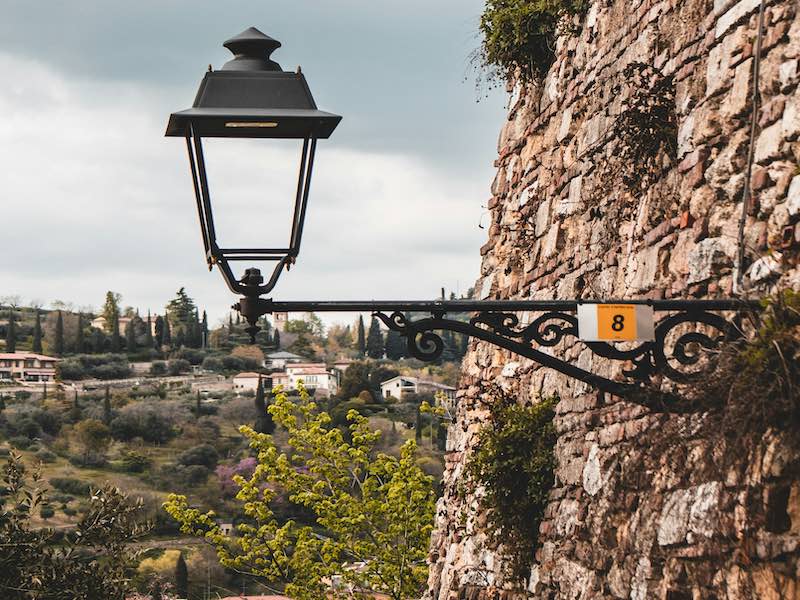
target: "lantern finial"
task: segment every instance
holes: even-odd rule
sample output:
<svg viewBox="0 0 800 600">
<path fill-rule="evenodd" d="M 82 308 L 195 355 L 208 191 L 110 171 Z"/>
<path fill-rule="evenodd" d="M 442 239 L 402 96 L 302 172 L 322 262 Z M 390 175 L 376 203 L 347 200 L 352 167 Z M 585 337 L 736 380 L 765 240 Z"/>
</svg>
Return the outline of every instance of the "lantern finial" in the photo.
<svg viewBox="0 0 800 600">
<path fill-rule="evenodd" d="M 222 44 L 235 55 L 233 59 L 229 61 L 221 68 L 225 71 L 282 71 L 281 66 L 270 58 L 271 53 L 282 46 L 280 42 L 266 35 L 255 27 L 251 27 Z"/>
</svg>

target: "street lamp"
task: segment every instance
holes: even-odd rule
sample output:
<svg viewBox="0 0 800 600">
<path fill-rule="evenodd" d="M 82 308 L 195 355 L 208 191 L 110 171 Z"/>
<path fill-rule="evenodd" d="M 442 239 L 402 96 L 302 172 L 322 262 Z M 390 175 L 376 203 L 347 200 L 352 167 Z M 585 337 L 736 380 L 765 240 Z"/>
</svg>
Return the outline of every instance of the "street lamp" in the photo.
<svg viewBox="0 0 800 600">
<path fill-rule="evenodd" d="M 317 143 L 318 139 L 327 139 L 341 120 L 341 116 L 318 110 L 304 76 L 299 67 L 296 72 L 283 71 L 279 64 L 271 59 L 271 54 L 281 46 L 280 42 L 252 27 L 223 43 L 235 56 L 218 71 L 209 70 L 203 78 L 192 107 L 170 115 L 166 133 L 167 137 L 185 137 L 208 270 L 217 264 L 231 292 L 249 297 L 257 297 L 273 289 L 283 269 L 291 267 L 299 254 Z M 271 248 L 265 247 L 220 247 L 217 238 L 203 150 L 203 138 L 264 139 L 291 139 L 302 140 L 299 172 L 288 247 Z M 235 261 L 276 262 L 270 279 L 265 283 L 258 268 L 248 268 L 241 279 L 236 278 L 229 263 Z"/>
<path fill-rule="evenodd" d="M 328 139 L 342 117 L 318 110 L 302 73 L 285 72 L 269 57 L 281 44 L 252 27 L 223 44 L 236 55 L 219 71 L 206 72 L 192 108 L 170 115 L 166 136 L 185 137 L 208 268 L 218 265 L 230 290 L 242 296 L 234 307 L 246 318 L 252 341 L 260 328 L 256 325 L 258 318 L 269 313 L 318 311 L 349 312 L 370 311 L 388 327 L 406 337 L 409 355 L 428 361 L 440 358 L 445 344 L 436 331 L 449 330 L 504 348 L 606 392 L 635 399 L 642 387 L 663 377 L 681 383 L 697 380 L 715 368 L 714 355 L 702 363 L 703 350 L 714 350 L 722 343 L 741 338 L 737 315 L 761 310 L 759 303 L 736 300 L 490 300 L 387 301 L 277 301 L 260 297 L 273 289 L 281 272 L 295 263 L 301 242 L 317 139 Z M 202 144 L 203 137 L 290 139 L 303 140 L 289 245 L 284 248 L 220 248 L 217 242 Z M 596 357 L 629 365 L 616 378 L 608 378 L 554 355 L 553 348 L 569 341 L 583 343 Z M 272 261 L 277 263 L 267 284 L 258 268 L 247 268 L 242 279 L 236 279 L 229 263 L 235 261 Z M 470 322 L 447 318 L 447 313 L 474 313 Z M 427 313 L 431 316 L 414 320 L 408 314 Z M 714 313 L 736 313 L 732 320 Z M 614 345 L 620 341 L 630 342 L 626 348 Z M 700 330 L 685 331 L 686 324 Z M 654 314 L 664 315 L 656 324 Z M 525 313 L 526 323 L 517 314 Z"/>
</svg>

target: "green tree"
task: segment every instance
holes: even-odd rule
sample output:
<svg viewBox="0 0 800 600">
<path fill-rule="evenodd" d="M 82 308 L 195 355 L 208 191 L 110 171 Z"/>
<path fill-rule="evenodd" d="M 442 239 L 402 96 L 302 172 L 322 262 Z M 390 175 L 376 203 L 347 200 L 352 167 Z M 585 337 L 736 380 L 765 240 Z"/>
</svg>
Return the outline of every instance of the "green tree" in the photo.
<svg viewBox="0 0 800 600">
<path fill-rule="evenodd" d="M 204 348 L 208 345 L 208 336 L 209 332 L 208 325 L 207 314 L 205 309 L 202 314 L 201 329 L 201 347 Z"/>
<path fill-rule="evenodd" d="M 6 352 L 13 353 L 16 351 L 16 340 L 15 307 L 11 306 L 9 309 L 9 318 L 6 330 L 6 344 L 5 348 Z"/>
<path fill-rule="evenodd" d="M 374 317 L 372 317 L 370 326 L 366 342 L 366 350 L 369 357 L 377 360 L 383 358 L 384 354 L 384 342 L 383 337 L 378 320 Z"/>
<path fill-rule="evenodd" d="M 151 316 L 149 309 L 148 311 L 146 324 L 145 339 L 145 346 L 148 350 L 152 350 L 154 346 L 153 331 Z"/>
<path fill-rule="evenodd" d="M 106 299 L 101 314 L 105 321 L 106 331 L 110 331 L 113 323 L 120 315 L 120 304 L 122 297 L 120 294 L 108 291 L 106 295 Z"/>
<path fill-rule="evenodd" d="M 406 343 L 402 335 L 398 332 L 393 330 L 389 330 L 386 337 L 385 348 L 387 358 L 391 360 L 399 360 L 405 357 L 406 351 Z"/>
<path fill-rule="evenodd" d="M 132 592 L 128 575 L 138 562 L 138 555 L 130 550 L 132 544 L 144 535 L 150 527 L 140 525 L 142 518 L 142 500 L 132 503 L 116 488 L 108 486 L 91 493 L 86 513 L 71 531 L 58 531 L 31 524 L 36 511 L 47 503 L 46 487 L 37 468 L 30 475 L 19 456 L 11 453 L 2 471 L 2 486 L 5 492 L 0 499 L 0 565 L 0 597 L 9 600 L 75 600 L 124 600 Z"/>
<path fill-rule="evenodd" d="M 155 322 L 155 343 L 158 348 L 161 348 L 164 344 L 164 337 L 165 321 L 161 316 L 157 316 Z"/>
<path fill-rule="evenodd" d="M 254 429 L 257 433 L 268 434 L 274 433 L 275 425 L 272 415 L 268 412 L 265 400 L 265 393 L 263 381 L 260 377 L 258 384 L 254 401 L 256 415 Z"/>
<path fill-rule="evenodd" d="M 175 567 L 175 589 L 176 593 L 179 598 L 188 598 L 188 570 L 187 565 L 183 556 L 183 552 L 180 552 Z"/>
<path fill-rule="evenodd" d="M 64 327 L 62 311 L 60 309 L 57 313 L 57 318 L 55 326 L 55 338 L 53 350 L 56 356 L 62 356 L 64 353 Z"/>
<path fill-rule="evenodd" d="M 364 356 L 366 351 L 366 345 L 365 330 L 364 326 L 363 317 L 359 315 L 357 326 L 357 335 L 356 348 L 359 356 Z"/>
<path fill-rule="evenodd" d="M 307 334 L 301 333 L 289 348 L 289 351 L 305 358 L 313 362 L 317 358 L 315 350 Z"/>
<path fill-rule="evenodd" d="M 101 330 L 93 327 L 92 334 L 92 339 L 91 341 L 92 351 L 96 353 L 102 353 L 105 349 L 106 337 Z"/>
<path fill-rule="evenodd" d="M 89 419 L 79 422 L 75 427 L 76 438 L 78 443 L 82 448 L 84 452 L 84 463 L 88 463 L 93 458 L 103 454 L 110 444 L 111 440 L 111 434 L 109 428 L 103 423 L 95 419 Z"/>
<path fill-rule="evenodd" d="M 36 312 L 33 336 L 32 349 L 33 353 L 42 353 L 42 339 L 41 316 L 40 311 L 37 307 Z"/>
<path fill-rule="evenodd" d="M 85 349 L 84 328 L 83 314 L 80 312 L 78 312 L 77 319 L 77 323 L 75 341 L 75 353 L 83 353 Z"/>
<path fill-rule="evenodd" d="M 167 346 L 171 346 L 172 342 L 172 338 L 171 329 L 169 318 L 164 317 L 163 322 L 163 328 L 162 341 L 163 345 Z"/>
<path fill-rule="evenodd" d="M 329 592 L 325 579 L 337 574 L 357 589 L 379 591 L 394 600 L 407 600 L 420 597 L 428 574 L 425 561 L 433 520 L 435 496 L 432 481 L 416 464 L 416 445 L 412 440 L 403 445 L 399 458 L 375 451 L 381 432 L 372 430 L 366 418 L 353 411 L 348 414 L 351 443 L 347 442 L 342 431 L 330 427 L 331 417 L 318 409 L 301 387 L 299 401 L 293 402 L 285 393 L 278 394 L 269 409 L 277 424 L 288 431 L 289 452 L 280 452 L 269 435 L 260 434 L 245 426 L 240 429 L 258 455 L 258 465 L 251 479 L 235 478 L 241 489 L 237 496 L 249 521 L 238 526 L 240 536 L 233 538 L 222 534 L 213 513 L 203 513 L 189 506 L 186 496 L 170 495 L 164 508 L 181 523 L 181 532 L 203 537 L 215 546 L 222 565 L 245 572 L 268 582 L 285 582 L 287 594 L 298 600 L 319 600 Z M 271 505 L 277 494 L 276 487 L 286 491 L 290 502 L 314 514 L 315 526 L 277 519 Z M 362 570 L 346 568 L 356 560 L 365 563 Z"/>
<path fill-rule="evenodd" d="M 126 349 L 127 353 L 132 353 L 136 352 L 137 347 L 136 334 L 136 329 L 134 319 L 131 319 L 127 324 L 125 329 Z"/>
<path fill-rule="evenodd" d="M 281 347 L 281 343 L 280 332 L 276 329 L 275 328 L 273 339 L 273 344 L 275 348 L 275 349 L 279 351 Z"/>
<path fill-rule="evenodd" d="M 116 353 L 120 352 L 122 346 L 120 332 L 119 315 L 113 315 L 111 323 L 111 352 Z"/>
</svg>

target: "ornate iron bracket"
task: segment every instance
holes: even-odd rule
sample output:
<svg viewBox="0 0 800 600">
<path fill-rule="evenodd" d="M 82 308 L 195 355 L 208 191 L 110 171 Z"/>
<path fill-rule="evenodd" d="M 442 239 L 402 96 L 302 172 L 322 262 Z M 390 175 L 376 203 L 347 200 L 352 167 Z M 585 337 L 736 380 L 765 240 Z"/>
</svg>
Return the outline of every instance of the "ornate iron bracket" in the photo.
<svg viewBox="0 0 800 600">
<path fill-rule="evenodd" d="M 254 337 L 258 329 L 254 322 L 262 315 L 277 312 L 370 312 L 388 327 L 406 337 L 409 355 L 423 361 L 434 361 L 441 357 L 445 344 L 438 332 L 449 330 L 498 346 L 606 392 L 621 396 L 630 396 L 659 376 L 680 383 L 687 383 L 700 378 L 715 366 L 714 351 L 742 337 L 740 322 L 742 314 L 759 312 L 761 308 L 758 303 L 738 300 L 676 300 L 652 301 L 609 300 L 610 303 L 647 304 L 652 306 L 655 313 L 665 315 L 656 323 L 655 340 L 624 348 L 610 343 L 581 341 L 578 337 L 577 307 L 582 301 L 474 301 L 464 300 L 425 302 L 406 301 L 394 302 L 281 302 L 246 296 L 234 308 L 240 311 L 251 324 L 249 330 Z M 612 380 L 589 371 L 552 354 L 552 349 L 570 338 L 588 348 L 594 355 L 607 360 L 625 362 L 630 368 L 623 369 L 621 380 Z M 475 313 L 469 322 L 446 318 L 447 313 Z M 532 320 L 522 325 L 518 312 L 528 313 Z M 407 315 L 427 312 L 430 316 L 414 320 Z"/>
</svg>

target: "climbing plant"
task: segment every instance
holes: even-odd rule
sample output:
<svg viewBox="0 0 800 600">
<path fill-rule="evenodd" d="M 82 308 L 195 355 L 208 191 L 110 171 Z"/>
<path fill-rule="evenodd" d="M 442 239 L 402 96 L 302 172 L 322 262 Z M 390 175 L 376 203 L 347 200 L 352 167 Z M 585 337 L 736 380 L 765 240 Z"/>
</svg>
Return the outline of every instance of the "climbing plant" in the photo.
<svg viewBox="0 0 800 600">
<path fill-rule="evenodd" d="M 501 393 L 496 393 L 491 406 L 491 423 L 479 433 L 477 446 L 467 464 L 468 485 L 475 489 L 480 486 L 485 491 L 480 501 L 481 508 L 487 511 L 490 542 L 507 555 L 509 575 L 518 580 L 523 580 L 529 572 L 533 556 L 538 543 L 538 534 L 554 479 L 556 431 L 553 424 L 554 410 L 559 398 L 553 396 L 527 406 L 520 405 Z"/>
<path fill-rule="evenodd" d="M 524 82 L 536 81 L 545 74 L 553 62 L 555 41 L 559 34 L 575 31 L 571 17 L 584 14 L 589 5 L 589 0 L 487 0 L 485 9 L 480 19 L 480 32 L 484 38 L 479 55 L 484 66 L 491 70 L 500 78 L 507 80 L 519 78 Z"/>
</svg>

